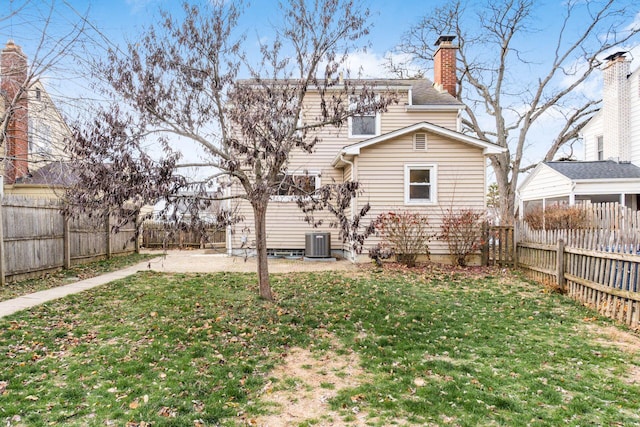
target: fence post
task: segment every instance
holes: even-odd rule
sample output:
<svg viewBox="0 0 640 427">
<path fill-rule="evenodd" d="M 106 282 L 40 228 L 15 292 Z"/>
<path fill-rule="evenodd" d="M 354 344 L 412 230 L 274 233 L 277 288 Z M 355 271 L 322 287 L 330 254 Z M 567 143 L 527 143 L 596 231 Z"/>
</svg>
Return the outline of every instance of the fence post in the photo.
<svg viewBox="0 0 640 427">
<path fill-rule="evenodd" d="M 110 212 L 108 209 L 106 212 L 105 224 L 106 242 L 106 249 L 105 247 L 106 254 L 106 258 L 110 258 L 111 256 L 112 251 L 111 244 L 111 237 L 110 216 Z"/>
<path fill-rule="evenodd" d="M 71 244 L 70 240 L 71 236 L 70 229 L 70 218 L 68 214 L 63 214 L 63 267 L 68 270 L 71 266 Z"/>
<path fill-rule="evenodd" d="M 513 268 L 518 268 L 518 253 L 519 231 L 519 221 L 515 220 L 513 224 L 512 232 L 513 232 L 512 240 L 513 248 L 513 253 L 512 258 Z"/>
<path fill-rule="evenodd" d="M 482 266 L 488 266 L 489 262 L 489 226 L 487 221 L 484 221 L 482 227 L 482 237 L 481 258 L 481 262 Z"/>
<path fill-rule="evenodd" d="M 560 290 L 563 291 L 565 290 L 564 263 L 564 251 L 565 243 L 563 239 L 559 239 L 557 245 L 557 264 L 556 268 L 557 284 Z"/>
<path fill-rule="evenodd" d="M 140 237 L 141 239 L 140 231 L 142 227 L 142 221 L 139 220 L 139 211 L 135 216 L 134 220 L 135 230 L 134 236 L 135 240 L 134 249 L 135 253 L 138 254 L 140 253 Z"/>
<path fill-rule="evenodd" d="M 6 283 L 6 278 L 5 276 L 6 272 L 4 250 L 4 246 L 3 223 L 3 197 L 0 193 L 0 286 L 4 286 Z M 1 177 L 0 178 L 0 186 L 4 185 L 3 184 Z M 2 191 L 2 188 L 0 188 L 0 191 Z"/>
</svg>

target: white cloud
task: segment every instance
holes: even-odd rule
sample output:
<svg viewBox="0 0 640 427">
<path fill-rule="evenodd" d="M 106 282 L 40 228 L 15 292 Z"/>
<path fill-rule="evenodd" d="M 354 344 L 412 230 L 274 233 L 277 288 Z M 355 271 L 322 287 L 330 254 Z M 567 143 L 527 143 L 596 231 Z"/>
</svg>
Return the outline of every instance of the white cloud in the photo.
<svg viewBox="0 0 640 427">
<path fill-rule="evenodd" d="M 359 51 L 349 55 L 344 65 L 346 70 L 350 73 L 351 77 L 374 78 L 389 78 L 398 77 L 385 66 L 388 62 L 389 57 L 394 64 L 405 64 L 409 62 L 409 57 L 404 54 L 381 54 L 371 51 Z M 409 72 L 414 75 L 419 71 L 414 67 L 409 69 Z"/>
<path fill-rule="evenodd" d="M 126 3 L 130 8 L 132 14 L 136 14 L 144 10 L 147 6 L 148 5 L 154 2 L 156 0 L 126 0 Z"/>
</svg>

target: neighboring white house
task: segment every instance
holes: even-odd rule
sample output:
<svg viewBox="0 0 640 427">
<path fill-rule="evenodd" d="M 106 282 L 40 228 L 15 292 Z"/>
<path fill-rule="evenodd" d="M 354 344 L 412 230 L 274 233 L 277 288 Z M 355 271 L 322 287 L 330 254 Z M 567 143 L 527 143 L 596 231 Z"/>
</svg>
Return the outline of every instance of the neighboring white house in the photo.
<svg viewBox="0 0 640 427">
<path fill-rule="evenodd" d="M 460 132 L 460 116 L 465 106 L 456 99 L 455 57 L 457 48 L 451 43 L 453 37 L 441 37 L 435 57 L 435 83 L 425 79 L 383 79 L 367 82 L 381 93 L 393 89 L 398 96 L 399 103 L 389 106 L 386 112 L 350 118 L 348 125 L 338 129 L 329 127 L 320 131 L 320 140 L 312 154 L 297 152 L 290 157 L 287 174 L 293 183 L 311 190 L 325 183 L 358 181 L 365 192 L 351 202 L 351 212 L 359 212 L 367 202 L 371 205 L 370 218 L 389 211 L 409 211 L 427 214 L 433 229 L 437 232 L 447 209 L 471 208 L 484 211 L 486 207 L 486 156 L 505 151 L 501 147 L 464 134 Z M 326 226 L 315 230 L 303 220 L 304 215 L 298 208 L 294 199 L 285 191 L 269 204 L 266 224 L 268 250 L 299 253 L 305 249 L 305 233 L 319 231 L 331 233 L 331 247 L 334 252 L 347 252 L 347 246 L 338 240 L 338 232 Z M 239 214 L 246 219 L 228 232 L 227 248 L 230 254 L 241 253 L 253 239 L 253 215 L 249 204 L 245 202 L 239 205 Z M 448 250 L 446 242 L 434 241 L 430 247 L 432 258 L 447 260 Z M 311 89 L 305 98 L 311 117 L 319 107 L 320 96 Z M 231 187 L 231 194 L 241 194 L 242 189 L 237 185 Z M 367 246 L 375 245 L 377 239 L 372 237 Z"/>
<path fill-rule="evenodd" d="M 519 211 L 521 217 L 532 208 L 539 207 L 543 208 L 553 203 L 573 204 L 579 201 L 588 200 L 595 203 L 606 202 L 616 202 L 638 211 L 640 203 L 640 74 L 638 70 L 630 72 L 630 62 L 625 56 L 624 52 L 618 52 L 606 58 L 606 62 L 603 72 L 603 104 L 600 110 L 583 129 L 582 136 L 584 143 L 584 161 L 557 161 L 540 163 L 522 183 L 518 189 Z"/>
</svg>

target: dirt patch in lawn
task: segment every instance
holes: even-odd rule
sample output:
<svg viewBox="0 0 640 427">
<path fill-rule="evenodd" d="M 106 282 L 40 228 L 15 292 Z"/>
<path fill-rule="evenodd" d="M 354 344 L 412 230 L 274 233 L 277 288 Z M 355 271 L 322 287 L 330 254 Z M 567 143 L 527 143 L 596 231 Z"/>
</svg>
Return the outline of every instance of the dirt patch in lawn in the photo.
<svg viewBox="0 0 640 427">
<path fill-rule="evenodd" d="M 344 388 L 353 388 L 366 381 L 365 374 L 359 365 L 359 357 L 350 350 L 330 350 L 316 353 L 300 348 L 293 348 L 285 357 L 284 364 L 276 368 L 271 375 L 274 379 L 265 386 L 261 399 L 272 407 L 273 415 L 263 416 L 251 421 L 251 425 L 274 427 L 297 426 L 306 421 L 316 426 L 366 426 L 367 414 L 354 412 L 356 420 L 352 420 L 347 423 L 342 421 L 340 414 L 330 409 L 328 401 Z M 353 406 L 357 408 L 357 395 Z"/>
<path fill-rule="evenodd" d="M 586 329 L 595 334 L 594 342 L 606 346 L 614 346 L 628 354 L 638 354 L 640 351 L 640 337 L 630 332 L 622 330 L 614 326 L 601 326 L 594 324 L 589 324 Z M 632 384 L 640 384 L 640 366 L 634 365 L 630 365 L 628 373 L 625 379 L 626 382 Z"/>
</svg>

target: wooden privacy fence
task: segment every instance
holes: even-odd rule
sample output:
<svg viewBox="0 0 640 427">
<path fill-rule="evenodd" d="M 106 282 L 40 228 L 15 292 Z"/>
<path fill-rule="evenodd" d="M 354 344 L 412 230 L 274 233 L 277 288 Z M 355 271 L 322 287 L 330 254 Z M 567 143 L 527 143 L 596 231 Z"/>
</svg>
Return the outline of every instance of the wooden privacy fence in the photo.
<svg viewBox="0 0 640 427">
<path fill-rule="evenodd" d="M 516 258 L 518 267 L 530 278 L 544 284 L 556 287 L 575 300 L 595 309 L 603 315 L 620 321 L 635 329 L 640 329 L 640 213 L 618 205 L 608 204 L 583 206 L 589 219 L 589 228 L 574 230 L 533 230 L 525 223 L 519 223 L 517 227 Z"/>
<path fill-rule="evenodd" d="M 67 267 L 77 263 L 115 254 L 133 252 L 136 248 L 136 228 L 134 222 L 129 222 L 120 227 L 117 234 L 111 233 L 111 222 L 96 216 L 83 215 L 75 218 L 65 218 L 61 212 L 61 205 L 59 201 L 50 199 L 39 199 L 10 196 L 6 196 L 1 199 L 0 214 L 0 283 L 62 267 Z"/>
<path fill-rule="evenodd" d="M 142 246 L 149 248 L 180 248 L 191 247 L 202 248 L 206 246 L 221 248 L 225 247 L 226 237 L 226 232 L 215 225 L 208 226 L 203 229 L 195 229 L 186 224 L 176 224 L 159 221 L 155 221 L 149 220 L 142 223 Z"/>
</svg>

